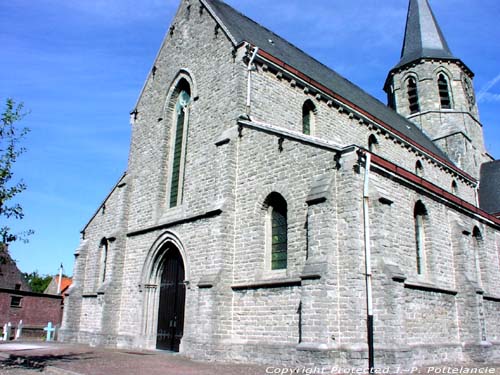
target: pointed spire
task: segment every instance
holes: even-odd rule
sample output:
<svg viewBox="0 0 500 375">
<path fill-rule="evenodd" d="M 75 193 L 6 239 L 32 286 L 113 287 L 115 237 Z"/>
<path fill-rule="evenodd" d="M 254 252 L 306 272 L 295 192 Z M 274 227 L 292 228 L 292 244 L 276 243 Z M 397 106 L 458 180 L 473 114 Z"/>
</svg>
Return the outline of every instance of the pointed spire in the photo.
<svg viewBox="0 0 500 375">
<path fill-rule="evenodd" d="M 396 67 L 398 67 L 422 58 L 437 58 L 458 60 L 452 54 L 427 0 L 410 0 L 404 42 L 400 61 Z"/>
</svg>

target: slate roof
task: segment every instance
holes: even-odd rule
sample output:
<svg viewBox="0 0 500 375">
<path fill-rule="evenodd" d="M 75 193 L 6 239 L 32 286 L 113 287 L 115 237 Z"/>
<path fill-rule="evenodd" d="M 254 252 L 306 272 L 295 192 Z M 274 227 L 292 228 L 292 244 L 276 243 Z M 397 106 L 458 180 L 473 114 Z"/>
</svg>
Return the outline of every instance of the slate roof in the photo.
<svg viewBox="0 0 500 375">
<path fill-rule="evenodd" d="M 500 160 L 482 164 L 481 168 L 480 179 L 479 198 L 480 204 L 480 208 L 491 214 L 495 214 L 500 213 Z"/>
<path fill-rule="evenodd" d="M 402 66 L 422 58 L 434 58 L 458 60 L 452 53 L 446 41 L 427 0 L 410 0 L 404 41 L 400 61 L 395 68 Z"/>
<path fill-rule="evenodd" d="M 20 285 L 19 290 L 26 291 L 31 291 L 30 287 L 23 275 L 16 265 L 15 261 L 11 257 L 8 250 L 8 247 L 0 243 L 0 288 L 7 289 L 16 289 L 16 285 Z"/>
<path fill-rule="evenodd" d="M 222 1 L 218 0 L 202 0 L 213 13 L 214 17 L 222 23 L 221 27 L 227 32 L 235 45 L 239 45 L 245 41 L 260 48 L 318 82 L 395 129 L 436 155 L 453 164 L 445 154 L 414 124 L 331 69 L 316 60 L 281 37 L 250 19 Z"/>
</svg>

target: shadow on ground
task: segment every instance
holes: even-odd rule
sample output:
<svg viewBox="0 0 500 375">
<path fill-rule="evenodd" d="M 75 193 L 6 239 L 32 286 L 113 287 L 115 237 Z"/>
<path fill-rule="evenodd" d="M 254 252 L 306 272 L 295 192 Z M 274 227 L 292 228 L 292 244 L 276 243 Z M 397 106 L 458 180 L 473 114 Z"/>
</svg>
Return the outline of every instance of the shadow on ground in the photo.
<svg viewBox="0 0 500 375">
<path fill-rule="evenodd" d="M 45 369 L 45 367 L 63 363 L 68 363 L 76 361 L 92 359 L 95 358 L 93 353 L 80 353 L 78 354 L 45 355 L 28 356 L 20 355 L 12 355 L 8 358 L 0 361 L 0 370 L 5 368 L 36 369 L 41 371 Z"/>
</svg>

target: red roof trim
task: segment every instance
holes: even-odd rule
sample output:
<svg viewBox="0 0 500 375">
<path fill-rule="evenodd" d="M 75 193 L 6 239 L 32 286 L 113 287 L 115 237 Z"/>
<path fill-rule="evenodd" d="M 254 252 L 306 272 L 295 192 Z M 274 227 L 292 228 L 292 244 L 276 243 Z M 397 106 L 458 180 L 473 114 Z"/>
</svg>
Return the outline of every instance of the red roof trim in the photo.
<svg viewBox="0 0 500 375">
<path fill-rule="evenodd" d="M 268 60 L 287 71 L 300 78 L 311 85 L 324 92 L 341 102 L 353 108 L 369 119 L 380 125 L 412 145 L 430 155 L 460 175 L 473 182 L 477 182 L 477 180 L 452 164 L 424 147 L 384 122 L 380 120 L 371 114 L 358 107 L 358 106 L 334 92 L 318 82 L 317 82 L 295 68 L 286 64 L 286 63 L 275 57 L 269 53 L 259 48 L 258 55 Z"/>
<path fill-rule="evenodd" d="M 443 189 L 407 170 L 402 168 L 391 162 L 371 153 L 371 162 L 399 176 L 406 180 L 410 181 L 419 186 L 426 189 L 466 210 L 470 211 L 488 220 L 500 225 L 500 219 L 486 212 L 464 200 Z"/>
</svg>

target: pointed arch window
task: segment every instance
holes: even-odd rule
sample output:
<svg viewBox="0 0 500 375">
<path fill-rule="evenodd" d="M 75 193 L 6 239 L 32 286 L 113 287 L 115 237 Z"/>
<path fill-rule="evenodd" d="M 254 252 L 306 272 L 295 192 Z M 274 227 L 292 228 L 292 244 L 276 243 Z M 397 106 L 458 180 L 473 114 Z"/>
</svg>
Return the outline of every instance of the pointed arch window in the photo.
<svg viewBox="0 0 500 375">
<path fill-rule="evenodd" d="M 170 181 L 170 190 L 169 201 L 170 207 L 174 207 L 181 203 L 182 197 L 184 174 L 184 166 L 186 147 L 186 139 L 189 117 L 189 105 L 191 101 L 191 95 L 189 86 L 185 80 L 182 80 L 177 89 L 177 95 L 174 95 L 175 101 L 173 120 L 174 127 L 173 132 L 173 140 L 172 157 Z"/>
<path fill-rule="evenodd" d="M 313 104 L 311 100 L 307 100 L 304 104 L 302 110 L 302 130 L 303 134 L 310 135 L 313 133 L 315 117 L 316 109 L 315 105 Z"/>
<path fill-rule="evenodd" d="M 281 195 L 277 193 L 271 193 L 266 200 L 267 206 L 267 240 L 271 261 L 271 270 L 287 269 L 288 238 L 287 207 L 287 203 Z"/>
<path fill-rule="evenodd" d="M 444 74 L 440 73 L 438 77 L 438 87 L 440 99 L 441 107 L 443 109 L 451 109 L 451 100 L 448 82 Z"/>
<path fill-rule="evenodd" d="M 481 269 L 480 260 L 480 252 L 483 246 L 483 238 L 482 234 L 480 230 L 476 225 L 473 229 L 474 248 L 473 251 L 474 263 L 476 274 L 476 279 L 479 285 L 482 285 Z"/>
<path fill-rule="evenodd" d="M 451 186 L 451 190 L 454 195 L 458 195 L 458 185 L 456 181 L 454 180 L 453 179 Z"/>
<path fill-rule="evenodd" d="M 375 152 L 379 144 L 378 140 L 375 135 L 371 134 L 368 139 L 368 148 L 371 153 Z"/>
<path fill-rule="evenodd" d="M 427 218 L 427 210 L 424 204 L 420 201 L 418 201 L 414 208 L 415 237 L 416 251 L 416 257 L 417 273 L 420 275 L 425 272 L 425 238 L 426 240 L 425 231 L 425 221 Z"/>
<path fill-rule="evenodd" d="M 415 174 L 420 177 L 423 177 L 424 171 L 423 166 L 420 160 L 418 160 L 415 165 Z"/>
<path fill-rule="evenodd" d="M 108 257 L 109 243 L 107 239 L 103 238 L 100 243 L 99 250 L 99 276 L 98 280 L 99 284 L 103 284 L 105 282 L 106 278 L 107 267 Z"/>
<path fill-rule="evenodd" d="M 420 112 L 419 100 L 418 93 L 417 83 L 415 79 L 416 78 L 410 77 L 407 82 L 408 98 L 410 113 L 411 114 L 417 113 Z"/>
</svg>

